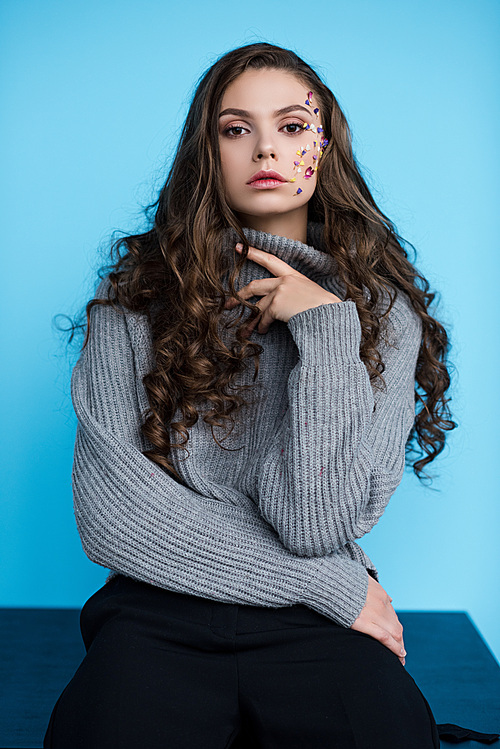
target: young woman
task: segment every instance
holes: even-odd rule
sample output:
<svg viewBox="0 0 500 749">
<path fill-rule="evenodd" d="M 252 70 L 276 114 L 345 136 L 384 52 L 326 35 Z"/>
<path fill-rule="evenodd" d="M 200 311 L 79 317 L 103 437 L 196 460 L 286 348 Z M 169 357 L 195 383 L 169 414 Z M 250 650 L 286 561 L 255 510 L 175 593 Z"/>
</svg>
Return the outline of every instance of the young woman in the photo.
<svg viewBox="0 0 500 749">
<path fill-rule="evenodd" d="M 354 160 L 348 124 L 332 92 L 296 53 L 260 42 L 232 50 L 217 61 L 199 81 L 166 183 L 161 191 L 149 232 L 122 237 L 114 245 L 115 256 L 86 310 L 87 335 L 72 376 L 72 398 L 78 421 L 73 471 L 75 517 L 86 555 L 111 571 L 105 583 L 83 606 L 80 622 L 87 655 L 54 706 L 43 747 L 183 749 L 280 748 L 426 749 L 440 746 L 436 725 L 426 700 L 406 670 L 403 629 L 373 564 L 355 541 L 373 528 L 402 478 L 406 455 L 415 439 L 426 454 L 413 464 L 417 477 L 444 447 L 445 431 L 457 425 L 447 419 L 447 333 L 427 309 L 435 296 L 410 261 L 393 224 L 378 208 Z"/>
</svg>

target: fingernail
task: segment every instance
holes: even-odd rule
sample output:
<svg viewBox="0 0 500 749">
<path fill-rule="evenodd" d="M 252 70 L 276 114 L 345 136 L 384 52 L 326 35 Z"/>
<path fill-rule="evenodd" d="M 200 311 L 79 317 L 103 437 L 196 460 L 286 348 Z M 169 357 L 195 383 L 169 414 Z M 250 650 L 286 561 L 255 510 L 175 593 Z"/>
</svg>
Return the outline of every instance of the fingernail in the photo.
<svg viewBox="0 0 500 749">
<path fill-rule="evenodd" d="M 236 249 L 239 250 L 243 249 L 243 247 L 242 243 L 237 243 L 236 245 Z"/>
</svg>

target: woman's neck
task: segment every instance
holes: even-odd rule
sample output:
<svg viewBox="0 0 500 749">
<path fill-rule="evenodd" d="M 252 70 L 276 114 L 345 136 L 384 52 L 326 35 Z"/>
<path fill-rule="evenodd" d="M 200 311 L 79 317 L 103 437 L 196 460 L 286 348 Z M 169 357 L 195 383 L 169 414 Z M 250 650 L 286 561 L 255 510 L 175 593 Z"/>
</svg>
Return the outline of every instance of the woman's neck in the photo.
<svg viewBox="0 0 500 749">
<path fill-rule="evenodd" d="M 237 213 L 237 217 L 240 222 L 241 226 L 247 227 L 257 231 L 279 236 L 303 243 L 307 243 L 307 226 L 308 222 L 307 203 L 296 210 L 282 214 L 277 214 L 258 216 L 241 213 Z"/>
</svg>

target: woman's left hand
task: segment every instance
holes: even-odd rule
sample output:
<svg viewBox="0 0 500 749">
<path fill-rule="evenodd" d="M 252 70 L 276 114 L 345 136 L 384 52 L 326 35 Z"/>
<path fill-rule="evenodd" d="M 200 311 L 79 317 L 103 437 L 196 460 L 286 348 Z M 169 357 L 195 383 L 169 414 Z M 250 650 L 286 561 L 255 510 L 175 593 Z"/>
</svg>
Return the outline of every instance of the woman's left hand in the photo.
<svg viewBox="0 0 500 749">
<path fill-rule="evenodd" d="M 252 281 L 239 291 L 239 296 L 246 300 L 254 296 L 260 296 L 264 297 L 256 304 L 262 313 L 244 327 L 247 336 L 258 323 L 258 332 L 263 334 L 267 332 L 273 320 L 280 320 L 286 323 L 294 315 L 307 309 L 330 303 L 337 303 L 343 301 L 335 295 L 329 292 L 307 277 L 294 269 L 284 261 L 272 254 L 250 246 L 248 254 L 249 259 L 263 266 L 273 274 L 275 278 L 256 279 Z M 225 308 L 230 309 L 240 303 L 237 299 L 231 298 L 225 302 Z M 241 252 L 243 247 L 236 244 L 236 251 Z"/>
</svg>

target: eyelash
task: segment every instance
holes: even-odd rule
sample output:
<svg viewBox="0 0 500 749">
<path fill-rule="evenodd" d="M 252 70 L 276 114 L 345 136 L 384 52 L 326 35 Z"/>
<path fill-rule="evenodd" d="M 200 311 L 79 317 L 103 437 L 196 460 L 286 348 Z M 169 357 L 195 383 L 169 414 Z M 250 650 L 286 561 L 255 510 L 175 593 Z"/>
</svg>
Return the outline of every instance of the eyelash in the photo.
<svg viewBox="0 0 500 749">
<path fill-rule="evenodd" d="M 223 130 L 223 134 L 230 138 L 238 138 L 242 135 L 229 135 L 229 131 L 236 129 L 245 129 L 244 126 L 231 126 Z M 303 127 L 303 123 L 297 122 L 293 122 L 285 124 L 283 127 L 297 126 L 298 130 L 295 131 L 288 134 L 293 136 L 302 131 Z"/>
</svg>

